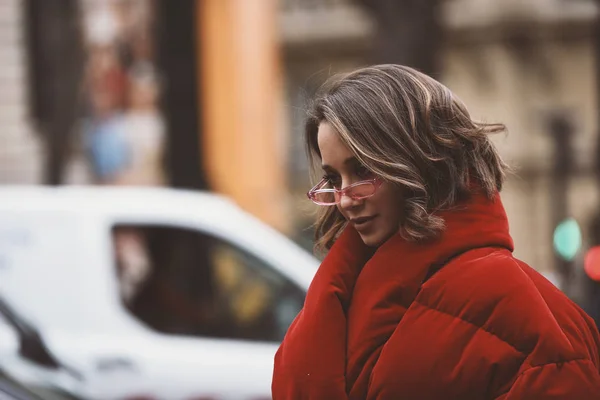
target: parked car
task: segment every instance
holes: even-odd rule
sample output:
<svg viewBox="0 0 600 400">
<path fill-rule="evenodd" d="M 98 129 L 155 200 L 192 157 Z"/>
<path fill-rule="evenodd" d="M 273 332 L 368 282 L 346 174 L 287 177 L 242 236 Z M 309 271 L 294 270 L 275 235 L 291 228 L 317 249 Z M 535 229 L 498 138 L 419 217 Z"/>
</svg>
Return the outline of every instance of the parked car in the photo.
<svg viewBox="0 0 600 400">
<path fill-rule="evenodd" d="M 0 371 L 0 399 L 5 400 L 79 400 L 60 390 L 49 388 L 27 387 L 4 373 L 5 372 Z"/>
<path fill-rule="evenodd" d="M 283 235 L 243 211 L 228 199 L 209 193 L 151 188 L 62 187 L 0 187 L 0 297 L 18 322 L 0 324 L 0 368 L 24 381 L 48 383 L 86 399 L 119 399 L 134 398 L 163 399 L 269 399 L 274 354 L 287 328 L 302 306 L 305 294 L 318 265 L 318 261 Z M 33 330 L 58 367 L 23 355 L 23 329 L 19 329 L 19 323 Z"/>
</svg>

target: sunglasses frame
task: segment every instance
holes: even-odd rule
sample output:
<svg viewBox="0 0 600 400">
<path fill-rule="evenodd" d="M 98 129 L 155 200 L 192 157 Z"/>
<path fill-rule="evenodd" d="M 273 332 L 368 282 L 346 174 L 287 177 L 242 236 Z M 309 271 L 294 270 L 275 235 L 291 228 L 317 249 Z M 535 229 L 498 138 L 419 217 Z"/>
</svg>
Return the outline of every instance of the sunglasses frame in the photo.
<svg viewBox="0 0 600 400">
<path fill-rule="evenodd" d="M 381 179 L 377 178 L 359 181 L 342 189 L 331 188 L 323 189 L 320 187 L 329 181 L 325 177 L 311 189 L 307 193 L 307 197 L 313 202 L 318 205 L 325 206 L 330 206 L 339 204 L 344 194 L 354 200 L 362 200 L 370 197 L 374 195 L 382 183 Z M 352 190 L 358 186 L 364 185 L 366 184 L 371 184 L 374 188 L 373 193 L 367 196 L 352 196 Z M 335 198 L 336 198 L 335 194 L 339 194 L 339 200 L 335 202 L 322 202 L 315 200 L 318 193 L 333 193 Z"/>
</svg>

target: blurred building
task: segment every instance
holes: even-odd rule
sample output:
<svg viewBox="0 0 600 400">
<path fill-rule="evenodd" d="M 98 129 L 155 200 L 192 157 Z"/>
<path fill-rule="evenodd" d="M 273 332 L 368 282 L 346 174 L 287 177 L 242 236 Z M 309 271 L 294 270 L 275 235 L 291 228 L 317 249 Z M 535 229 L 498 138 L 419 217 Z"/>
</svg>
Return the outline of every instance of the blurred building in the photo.
<svg viewBox="0 0 600 400">
<path fill-rule="evenodd" d="M 43 160 L 43 152 L 41 142 L 32 125 L 29 113 L 27 70 L 28 61 L 24 26 L 25 18 L 22 0 L 3 0 L 0 4 L 0 88 L 0 146 L 0 183 L 39 183 L 41 179 Z"/>
<path fill-rule="evenodd" d="M 510 176 L 503 193 L 519 258 L 548 273 L 556 265 L 552 249 L 552 232 L 560 214 L 576 217 L 585 232 L 590 215 L 597 210 L 600 201 L 593 172 L 597 135 L 596 68 L 594 62 L 594 25 L 598 12 L 594 0 L 450 0 L 441 2 L 444 34 L 441 80 L 462 98 L 476 118 L 507 124 L 509 132 L 494 139 L 516 173 Z M 206 0 L 196 2 L 196 55 L 199 78 L 197 111 L 201 129 L 179 129 L 176 135 L 201 135 L 201 164 L 188 163 L 188 168 L 205 169 L 210 189 L 232 196 L 244 207 L 310 248 L 313 207 L 303 195 L 310 186 L 302 135 L 305 105 L 315 90 L 329 75 L 368 64 L 376 23 L 355 0 Z M 0 4 L 0 83 L 3 89 L 0 93 L 0 183 L 21 182 L 42 183 L 45 153 L 41 134 L 31 122 L 28 96 L 27 63 L 24 0 L 3 0 Z M 155 102 L 154 75 L 146 64 L 129 72 L 140 96 L 128 100 L 140 110 L 130 122 L 138 126 L 152 126 L 156 133 L 148 162 L 155 166 L 163 128 Z M 573 166 L 565 181 L 566 188 L 557 184 L 560 168 L 558 151 L 565 148 L 564 143 L 553 139 L 551 117 L 564 116 L 572 123 Z M 88 162 L 81 151 L 70 156 L 66 182 L 93 182 Z M 94 25 L 100 41 L 113 24 L 105 15 Z M 147 37 L 143 27 L 134 50 L 146 54 Z M 149 15 L 141 8 L 132 7 L 142 1 L 125 1 L 137 19 Z M 82 5 L 120 3 L 115 0 L 81 0 Z M 151 177 L 142 179 L 151 182 L 163 182 L 158 171 Z M 174 100 L 183 86 L 177 86 L 168 99 Z M 163 6 L 156 19 L 165 19 Z M 175 133 L 166 129 L 166 141 Z M 162 43 L 176 52 L 184 50 Z M 172 65 L 176 74 L 181 65 Z"/>
<path fill-rule="evenodd" d="M 494 139 L 507 161 L 515 168 L 516 174 L 510 176 L 503 192 L 503 199 L 508 212 L 518 257 L 548 274 L 554 267 L 552 236 L 557 208 L 554 177 L 556 173 L 554 141 L 549 129 L 549 118 L 554 115 L 566 115 L 573 123 L 574 167 L 566 190 L 567 214 L 576 218 L 585 229 L 590 216 L 599 206 L 597 189 L 591 166 L 595 158 L 597 110 L 593 31 L 597 10 L 593 1 L 529 0 L 498 1 L 484 0 L 455 0 L 442 2 L 442 17 L 444 32 L 441 80 L 465 102 L 475 118 L 491 122 L 504 122 L 510 132 Z M 375 23 L 354 0 L 311 1 L 299 0 L 282 0 L 279 23 L 285 55 L 286 89 L 293 147 L 290 153 L 290 172 L 296 199 L 302 201 L 301 193 L 309 187 L 302 138 L 302 111 L 306 101 L 319 83 L 334 73 L 348 70 L 367 64 Z"/>
</svg>

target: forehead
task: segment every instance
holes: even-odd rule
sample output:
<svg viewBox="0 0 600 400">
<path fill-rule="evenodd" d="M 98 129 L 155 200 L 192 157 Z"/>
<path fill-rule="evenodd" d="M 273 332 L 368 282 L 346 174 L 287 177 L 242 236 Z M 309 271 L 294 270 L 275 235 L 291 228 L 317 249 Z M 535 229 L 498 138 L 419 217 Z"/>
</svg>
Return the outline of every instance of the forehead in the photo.
<svg viewBox="0 0 600 400">
<path fill-rule="evenodd" d="M 317 137 L 318 144 L 320 153 L 321 153 L 322 163 L 333 167 L 340 166 L 344 163 L 344 161 L 353 156 L 353 154 L 346 144 L 341 140 L 337 131 L 327 122 L 322 122 L 319 126 Z"/>
</svg>

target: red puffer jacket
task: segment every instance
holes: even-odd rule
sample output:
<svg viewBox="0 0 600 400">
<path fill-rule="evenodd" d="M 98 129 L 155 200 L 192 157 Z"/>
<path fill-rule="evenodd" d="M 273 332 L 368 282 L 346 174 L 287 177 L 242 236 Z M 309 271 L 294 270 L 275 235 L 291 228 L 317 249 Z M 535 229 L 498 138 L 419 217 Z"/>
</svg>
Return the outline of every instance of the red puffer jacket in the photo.
<svg viewBox="0 0 600 400">
<path fill-rule="evenodd" d="M 397 234 L 374 252 L 365 246 L 352 228 L 346 229 L 325 258 L 309 289 L 304 307 L 290 328 L 276 356 L 272 389 L 274 399 L 328 399 L 440 399 L 449 400 L 489 399 L 506 400 L 571 399 L 575 400 L 600 399 L 600 382 L 599 333 L 592 320 L 560 291 L 534 270 L 512 256 L 512 241 L 509 235 L 507 219 L 499 197 L 492 201 L 475 194 L 471 200 L 453 211 L 443 213 L 447 228 L 439 240 L 425 244 L 405 241 Z"/>
</svg>

